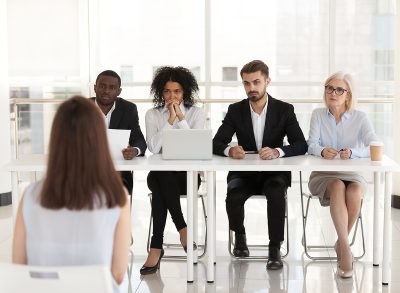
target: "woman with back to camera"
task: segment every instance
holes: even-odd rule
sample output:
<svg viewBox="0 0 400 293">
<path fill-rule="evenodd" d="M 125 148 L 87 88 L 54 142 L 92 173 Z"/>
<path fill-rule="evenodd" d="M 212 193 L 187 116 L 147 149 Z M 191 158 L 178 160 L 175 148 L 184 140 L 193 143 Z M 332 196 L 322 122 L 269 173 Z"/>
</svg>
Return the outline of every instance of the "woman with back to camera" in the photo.
<svg viewBox="0 0 400 293">
<path fill-rule="evenodd" d="M 115 169 L 109 152 L 104 119 L 94 103 L 83 97 L 75 96 L 62 103 L 56 113 L 52 126 L 46 175 L 44 179 L 28 186 L 20 203 L 17 215 L 14 235 L 12 259 L 13 263 L 43 266 L 103 265 L 109 267 L 114 280 L 113 284 L 114 292 L 120 292 L 120 285 L 125 278 L 128 264 L 130 240 L 130 214 L 127 190 L 123 187 L 121 179 Z"/>
<path fill-rule="evenodd" d="M 157 154 L 161 152 L 162 141 L 161 137 L 163 129 L 199 129 L 204 128 L 205 120 L 205 115 L 201 108 L 194 106 L 197 93 L 199 89 L 195 78 L 189 70 L 183 67 L 174 67 L 166 66 L 158 69 L 155 74 L 151 87 L 151 93 L 154 97 L 154 108 L 148 110 L 145 117 L 146 129 L 146 137 L 148 148 L 152 153 Z M 176 228 L 180 235 L 180 240 L 185 252 L 187 248 L 187 226 L 183 217 L 180 202 L 180 194 L 186 194 L 186 172 L 182 171 L 151 171 L 148 175 L 147 180 L 148 186 L 152 193 L 153 234 L 151 240 L 150 251 L 146 261 L 139 272 L 143 275 L 156 273 L 160 266 L 160 262 L 164 252 L 162 248 L 163 242 L 163 237 L 167 215 L 167 211 L 169 211 Z M 197 245 L 193 244 L 195 250 Z"/>
<path fill-rule="evenodd" d="M 326 107 L 313 110 L 311 119 L 308 146 L 308 153 L 329 160 L 338 157 L 343 160 L 370 157 L 369 145 L 371 141 L 376 140 L 376 136 L 370 121 L 364 112 L 354 109 L 355 100 L 353 80 L 350 74 L 339 72 L 329 77 L 325 83 L 324 100 Z M 356 172 L 312 172 L 309 181 L 309 189 L 312 194 L 318 195 L 322 206 L 330 206 L 330 212 L 338 238 L 335 244 L 338 264 L 338 275 L 343 278 L 353 277 L 353 256 L 349 245 L 348 236 L 360 212 L 362 194 L 366 193 L 367 187 L 366 180 Z"/>
</svg>

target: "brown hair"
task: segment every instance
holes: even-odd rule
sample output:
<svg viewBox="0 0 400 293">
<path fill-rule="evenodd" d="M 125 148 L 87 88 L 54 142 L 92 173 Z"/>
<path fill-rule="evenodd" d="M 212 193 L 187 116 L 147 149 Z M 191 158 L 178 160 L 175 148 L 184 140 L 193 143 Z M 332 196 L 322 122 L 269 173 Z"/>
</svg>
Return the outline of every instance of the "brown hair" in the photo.
<svg viewBox="0 0 400 293">
<path fill-rule="evenodd" d="M 267 65 L 262 61 L 260 60 L 254 60 L 244 65 L 240 72 L 240 76 L 243 77 L 243 73 L 253 73 L 259 71 L 267 78 L 269 77 L 269 69 Z"/>
<path fill-rule="evenodd" d="M 93 209 L 99 203 L 108 207 L 123 206 L 127 200 L 119 173 L 115 170 L 109 149 L 106 133 L 105 121 L 99 110 L 93 102 L 81 96 L 74 96 L 60 105 L 54 119 L 51 132 L 47 170 L 42 189 L 40 202 L 43 207 L 51 209 L 67 208 L 72 210 Z"/>
</svg>

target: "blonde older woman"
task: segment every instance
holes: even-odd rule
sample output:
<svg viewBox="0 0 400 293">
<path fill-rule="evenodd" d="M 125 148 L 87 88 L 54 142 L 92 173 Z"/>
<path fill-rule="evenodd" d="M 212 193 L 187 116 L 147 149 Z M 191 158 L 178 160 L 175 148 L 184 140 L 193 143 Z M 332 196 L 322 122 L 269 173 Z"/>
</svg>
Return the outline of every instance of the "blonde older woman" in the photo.
<svg viewBox="0 0 400 293">
<path fill-rule="evenodd" d="M 364 112 L 354 109 L 355 101 L 352 76 L 342 72 L 338 72 L 329 77 L 325 82 L 324 99 L 326 107 L 313 110 L 311 119 L 308 146 L 308 153 L 329 160 L 337 158 L 343 160 L 370 157 L 369 143 L 377 138 L 367 116 Z M 362 176 L 354 172 L 312 172 L 309 181 L 309 188 L 311 193 L 319 196 L 321 205 L 330 207 L 330 212 L 338 237 L 335 246 L 338 263 L 338 275 L 343 278 L 353 277 L 353 258 L 347 237 L 359 215 L 362 195 L 366 191 L 367 183 Z"/>
</svg>

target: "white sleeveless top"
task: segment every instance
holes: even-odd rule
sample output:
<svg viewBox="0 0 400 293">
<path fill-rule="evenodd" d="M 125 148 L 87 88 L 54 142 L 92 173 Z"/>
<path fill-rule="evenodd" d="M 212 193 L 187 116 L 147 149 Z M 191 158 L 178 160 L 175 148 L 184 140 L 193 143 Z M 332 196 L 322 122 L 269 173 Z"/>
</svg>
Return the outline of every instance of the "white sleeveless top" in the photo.
<svg viewBox="0 0 400 293">
<path fill-rule="evenodd" d="M 47 209 L 40 205 L 39 197 L 42 189 L 43 181 L 39 181 L 28 186 L 25 192 L 23 204 L 23 214 L 26 233 L 26 241 L 27 261 L 28 265 L 49 266 L 88 265 L 105 265 L 111 269 L 114 236 L 117 222 L 120 216 L 121 209 L 118 207 L 112 208 L 102 207 L 92 210 L 69 210 L 65 208 L 57 210 Z"/>
</svg>

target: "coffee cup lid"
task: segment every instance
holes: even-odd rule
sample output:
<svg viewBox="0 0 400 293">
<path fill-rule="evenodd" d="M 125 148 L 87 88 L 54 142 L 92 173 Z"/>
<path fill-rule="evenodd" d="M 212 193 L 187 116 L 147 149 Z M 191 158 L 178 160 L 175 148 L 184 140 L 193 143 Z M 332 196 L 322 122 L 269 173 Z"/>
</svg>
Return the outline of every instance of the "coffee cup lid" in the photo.
<svg viewBox="0 0 400 293">
<path fill-rule="evenodd" d="M 371 141 L 370 144 L 372 146 L 383 146 L 384 145 L 383 142 L 379 141 Z"/>
</svg>

